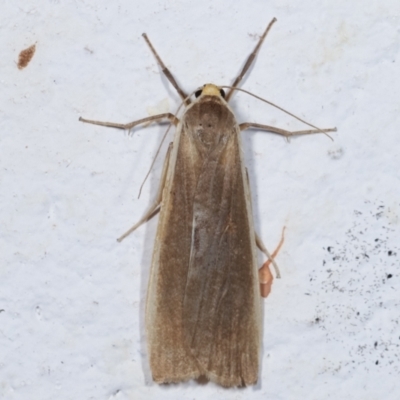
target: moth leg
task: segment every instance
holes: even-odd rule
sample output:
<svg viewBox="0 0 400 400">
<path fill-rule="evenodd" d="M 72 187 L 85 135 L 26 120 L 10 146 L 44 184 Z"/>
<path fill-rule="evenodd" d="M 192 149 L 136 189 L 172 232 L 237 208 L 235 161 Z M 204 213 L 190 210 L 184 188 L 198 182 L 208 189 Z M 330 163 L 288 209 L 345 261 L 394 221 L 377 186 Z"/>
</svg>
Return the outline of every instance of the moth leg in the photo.
<svg viewBox="0 0 400 400">
<path fill-rule="evenodd" d="M 111 127 L 121 129 L 128 130 L 138 125 L 163 119 L 168 119 L 176 126 L 179 122 L 177 117 L 171 113 L 162 113 L 164 114 L 159 114 L 134 121 L 126 124 L 122 124 L 110 122 L 103 122 L 94 120 L 90 120 L 79 117 L 79 121 L 102 126 Z"/>
<path fill-rule="evenodd" d="M 266 248 L 261 239 L 255 231 L 256 246 L 268 257 L 269 264 L 267 265 L 269 266 L 271 262 L 275 269 L 276 277 L 279 279 L 281 277 L 279 269 L 277 264 L 274 259 L 277 253 L 276 254 L 276 250 L 272 256 Z M 247 168 L 246 169 L 246 173 L 248 185 L 250 185 L 249 180 L 249 176 Z"/>
<path fill-rule="evenodd" d="M 257 44 L 252 53 L 248 57 L 242 70 L 236 78 L 229 91 L 226 96 L 226 101 L 228 102 L 233 93 L 234 90 L 238 85 L 243 78 L 253 62 L 264 40 L 273 24 L 277 21 L 276 18 L 273 18 L 260 38 Z"/>
<path fill-rule="evenodd" d="M 145 33 L 142 34 L 142 35 L 156 59 L 163 72 L 166 77 L 177 91 L 180 96 L 186 105 L 189 105 L 191 102 L 187 95 L 179 86 L 172 74 L 169 70 L 165 65 L 158 54 Z"/>
<path fill-rule="evenodd" d="M 283 227 L 281 239 L 277 247 L 271 255 L 269 255 L 265 248 L 260 239 L 256 235 L 256 243 L 260 250 L 267 254 L 268 258 L 269 258 L 263 265 L 259 270 L 260 290 L 261 296 L 265 298 L 269 295 L 273 281 L 273 276 L 271 272 L 269 267 L 272 262 L 275 268 L 274 259 L 277 255 L 284 241 L 284 232 L 287 227 Z M 276 269 L 277 278 L 280 278 L 279 270 Z"/>
<path fill-rule="evenodd" d="M 275 272 L 277 279 L 280 279 L 281 277 L 280 271 L 278 266 L 275 260 L 276 252 L 275 254 L 276 251 L 271 255 L 263 243 L 261 238 L 259 237 L 257 233 L 255 233 L 256 239 L 256 244 L 260 251 L 264 253 L 268 258 L 267 262 L 269 263 L 268 265 L 272 264 L 275 270 Z"/>
<path fill-rule="evenodd" d="M 157 214 L 160 210 L 160 206 L 162 198 L 162 195 L 166 180 L 170 157 L 172 149 L 173 144 L 170 143 L 164 163 L 163 169 L 159 186 L 155 201 L 153 203 L 149 209 L 141 219 L 126 232 L 116 240 L 120 242 L 129 235 L 140 226 L 144 223 L 148 221 Z"/>
<path fill-rule="evenodd" d="M 284 136 L 288 141 L 290 137 L 301 135 L 314 134 L 319 133 L 336 132 L 337 130 L 336 128 L 324 129 L 316 129 L 296 131 L 289 131 L 267 125 L 254 123 L 240 123 L 239 126 L 241 131 L 251 128 L 253 128 L 278 134 Z"/>
<path fill-rule="evenodd" d="M 259 249 L 265 254 L 266 254 L 270 262 L 273 264 L 277 278 L 280 278 L 280 272 L 278 267 L 275 261 L 273 256 L 270 255 L 270 254 L 263 243 L 261 239 L 255 231 L 256 244 Z M 246 174 L 248 186 L 250 186 L 249 176 L 247 168 L 246 169 Z"/>
</svg>

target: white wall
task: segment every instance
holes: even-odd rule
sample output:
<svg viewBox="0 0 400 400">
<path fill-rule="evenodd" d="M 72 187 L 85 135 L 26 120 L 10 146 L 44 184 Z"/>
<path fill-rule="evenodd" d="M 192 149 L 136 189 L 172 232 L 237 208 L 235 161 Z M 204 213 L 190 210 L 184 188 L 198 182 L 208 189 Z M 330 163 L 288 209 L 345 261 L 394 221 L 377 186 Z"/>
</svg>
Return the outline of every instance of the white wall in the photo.
<svg viewBox="0 0 400 400">
<path fill-rule="evenodd" d="M 399 351 L 399 134 L 399 36 L 400 16 L 394 0 L 250 1 L 206 0 L 200 1 L 24 1 L 2 4 L 0 46 L 0 149 L 0 227 L 0 397 L 9 400 L 124 399 L 398 399 Z M 283 224 L 287 227 L 285 245 L 278 258 L 283 278 L 274 284 L 271 296 L 265 301 L 263 363 L 259 384 L 254 388 L 225 390 L 213 384 L 201 386 L 193 382 L 164 388 L 152 383 L 147 363 L 143 321 L 146 289 L 157 218 L 119 244 L 114 240 L 139 219 L 155 196 L 163 157 L 159 157 L 139 200 L 137 195 L 167 125 L 136 130 L 132 137 L 124 132 L 80 123 L 79 116 L 109 121 L 128 122 L 168 108 L 174 113 L 181 101 L 164 78 L 140 35 L 145 31 L 184 89 L 188 92 L 205 83 L 230 84 L 272 16 L 278 19 L 243 87 L 280 105 L 320 127 L 339 127 L 333 141 L 322 135 L 297 138 L 288 144 L 279 136 L 253 131 L 242 134 L 252 186 L 256 228 L 271 251 L 278 242 Z M 240 120 L 264 123 L 288 129 L 306 129 L 300 122 L 244 94 L 236 94 L 232 103 Z M 29 65 L 21 71 L 15 66 L 20 51 L 36 42 L 37 50 Z"/>
</svg>

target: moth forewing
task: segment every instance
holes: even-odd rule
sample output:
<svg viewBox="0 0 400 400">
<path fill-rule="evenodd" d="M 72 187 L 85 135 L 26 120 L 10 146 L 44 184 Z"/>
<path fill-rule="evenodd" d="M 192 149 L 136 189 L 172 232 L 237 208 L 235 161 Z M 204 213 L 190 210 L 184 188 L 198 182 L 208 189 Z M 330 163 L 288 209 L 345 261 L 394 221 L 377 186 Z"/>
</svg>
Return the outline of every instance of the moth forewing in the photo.
<svg viewBox="0 0 400 400">
<path fill-rule="evenodd" d="M 147 302 L 146 323 L 148 338 L 150 364 L 155 382 L 176 382 L 204 375 L 224 386 L 236 386 L 254 384 L 258 376 L 261 333 L 260 297 L 256 256 L 256 243 L 251 214 L 251 204 L 247 177 L 241 149 L 240 129 L 231 109 L 218 93 L 204 95 L 187 107 L 177 128 L 169 163 L 169 168 L 163 192 Z"/>
</svg>

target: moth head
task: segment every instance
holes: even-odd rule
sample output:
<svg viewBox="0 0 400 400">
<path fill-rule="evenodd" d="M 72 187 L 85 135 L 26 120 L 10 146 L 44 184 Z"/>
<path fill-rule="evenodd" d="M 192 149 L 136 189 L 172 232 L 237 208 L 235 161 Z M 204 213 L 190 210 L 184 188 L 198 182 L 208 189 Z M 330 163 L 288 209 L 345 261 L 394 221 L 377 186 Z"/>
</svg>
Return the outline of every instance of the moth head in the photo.
<svg viewBox="0 0 400 400">
<path fill-rule="evenodd" d="M 198 89 L 195 93 L 195 97 L 197 98 L 201 96 L 201 95 L 218 96 L 224 98 L 225 98 L 225 94 L 224 90 L 217 86 L 213 84 L 204 84 L 202 88 Z"/>
</svg>

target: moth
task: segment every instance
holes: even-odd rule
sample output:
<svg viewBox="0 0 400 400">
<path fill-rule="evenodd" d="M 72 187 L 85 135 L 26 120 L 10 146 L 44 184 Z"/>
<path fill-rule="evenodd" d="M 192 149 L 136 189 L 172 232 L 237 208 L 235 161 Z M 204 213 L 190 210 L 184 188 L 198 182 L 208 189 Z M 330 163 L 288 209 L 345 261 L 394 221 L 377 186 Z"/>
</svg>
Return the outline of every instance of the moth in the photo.
<svg viewBox="0 0 400 400">
<path fill-rule="evenodd" d="M 275 19 L 269 24 L 232 85 L 225 94 L 224 88 L 213 84 L 206 84 L 194 93 L 195 100 L 181 89 L 145 34 L 143 36 L 165 75 L 181 97 L 185 108 L 181 117 L 166 113 L 145 118 L 126 124 L 103 122 L 79 118 L 84 122 L 128 130 L 140 124 L 168 119 L 177 129 L 165 159 L 159 190 L 154 203 L 140 221 L 118 239 L 120 241 L 139 226 L 160 212 L 152 260 L 146 307 L 146 327 L 149 361 L 154 381 L 158 383 L 174 383 L 204 377 L 225 387 L 253 385 L 257 382 L 259 372 L 262 328 L 261 303 L 261 292 L 269 293 L 272 277 L 269 266 L 277 252 L 270 256 L 254 230 L 248 175 L 242 158 L 241 131 L 250 128 L 272 132 L 288 138 L 295 135 L 329 132 L 336 129 L 316 129 L 292 132 L 257 123 L 238 123 L 228 102 L 254 60 Z M 257 247 L 270 257 L 261 272 L 261 286 L 257 261 Z"/>
</svg>

